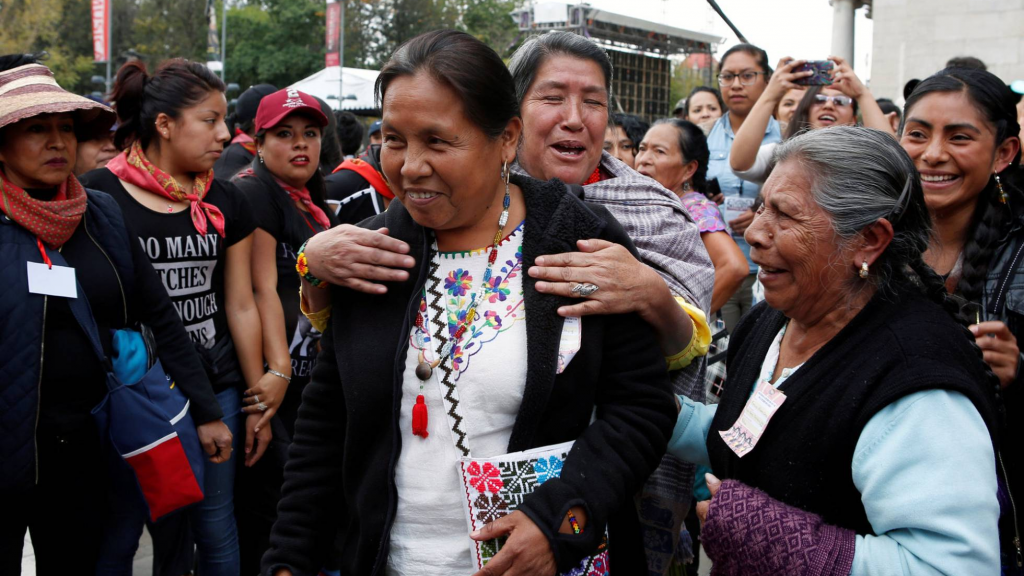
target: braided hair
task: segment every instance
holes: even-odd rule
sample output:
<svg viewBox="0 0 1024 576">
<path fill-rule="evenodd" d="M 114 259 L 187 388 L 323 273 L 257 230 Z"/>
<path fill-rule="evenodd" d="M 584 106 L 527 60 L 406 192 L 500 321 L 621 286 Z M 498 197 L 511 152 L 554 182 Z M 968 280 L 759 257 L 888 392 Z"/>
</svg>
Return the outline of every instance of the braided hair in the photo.
<svg viewBox="0 0 1024 576">
<path fill-rule="evenodd" d="M 931 76 L 917 85 L 906 102 L 904 118 L 899 130 L 902 136 L 907 114 L 924 96 L 934 93 L 962 93 L 992 125 L 994 129 L 996 147 L 1020 132 L 1015 105 L 1014 95 L 998 77 L 984 70 L 965 68 L 947 68 Z M 971 220 L 963 249 L 963 268 L 955 292 L 967 301 L 980 303 L 991 259 L 1000 240 L 1005 234 L 1012 219 L 1007 205 L 1001 202 L 994 175 L 978 195 L 975 209 Z M 1003 187 L 1006 192 L 1020 201 L 1024 199 L 1010 178 L 1003 178 Z M 1010 164 L 1014 168 L 1019 165 L 1021 156 L 1019 151 Z"/>
<path fill-rule="evenodd" d="M 948 313 L 961 328 L 967 341 L 976 353 L 980 368 L 985 374 L 1001 407 L 999 379 L 984 360 L 982 352 L 961 313 L 959 302 L 945 290 L 944 281 L 922 258 L 932 239 L 931 220 L 924 198 L 923 189 L 912 159 L 891 135 L 873 129 L 849 126 L 836 126 L 802 133 L 779 144 L 775 152 L 775 165 L 788 161 L 800 162 L 812 178 L 811 191 L 817 203 L 830 217 L 833 228 L 841 243 L 855 241 L 866 228 L 885 218 L 893 227 L 893 238 L 872 266 L 872 274 L 868 280 L 880 293 L 893 295 L 909 283 Z M 854 292 L 869 285 L 855 276 L 850 279 L 849 291 Z"/>
</svg>

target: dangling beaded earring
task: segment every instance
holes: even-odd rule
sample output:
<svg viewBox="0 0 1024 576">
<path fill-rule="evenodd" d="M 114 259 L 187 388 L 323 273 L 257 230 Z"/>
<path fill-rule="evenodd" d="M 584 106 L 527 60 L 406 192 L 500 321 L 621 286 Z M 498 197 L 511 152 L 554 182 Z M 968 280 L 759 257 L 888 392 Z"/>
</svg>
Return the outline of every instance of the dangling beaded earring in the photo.
<svg viewBox="0 0 1024 576">
<path fill-rule="evenodd" d="M 1008 195 L 1003 187 L 998 173 L 995 173 L 994 176 L 999 196 L 1000 202 L 1007 205 L 1008 199 Z"/>
<path fill-rule="evenodd" d="M 862 279 L 867 279 L 869 276 L 869 264 L 865 259 L 862 263 L 859 273 L 859 277 Z"/>
<path fill-rule="evenodd" d="M 259 155 L 259 161 L 261 164 L 265 164 L 264 157 L 262 153 L 262 151 Z"/>
</svg>

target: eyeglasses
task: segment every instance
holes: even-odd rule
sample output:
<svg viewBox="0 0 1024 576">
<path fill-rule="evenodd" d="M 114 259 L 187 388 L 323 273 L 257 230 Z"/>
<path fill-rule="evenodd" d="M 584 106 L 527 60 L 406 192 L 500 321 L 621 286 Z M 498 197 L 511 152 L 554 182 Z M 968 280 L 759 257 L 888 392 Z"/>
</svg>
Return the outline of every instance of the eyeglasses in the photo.
<svg viewBox="0 0 1024 576">
<path fill-rule="evenodd" d="M 741 85 L 746 86 L 754 84 L 758 75 L 766 75 L 766 72 L 744 72 L 739 74 L 725 73 L 719 74 L 718 77 L 719 84 L 723 86 L 729 86 L 733 84 L 736 78 L 739 78 Z"/>
<path fill-rule="evenodd" d="M 840 95 L 834 96 L 818 94 L 815 97 L 816 102 L 823 104 L 827 102 L 830 102 L 839 107 L 852 105 L 853 99 L 847 96 Z"/>
</svg>

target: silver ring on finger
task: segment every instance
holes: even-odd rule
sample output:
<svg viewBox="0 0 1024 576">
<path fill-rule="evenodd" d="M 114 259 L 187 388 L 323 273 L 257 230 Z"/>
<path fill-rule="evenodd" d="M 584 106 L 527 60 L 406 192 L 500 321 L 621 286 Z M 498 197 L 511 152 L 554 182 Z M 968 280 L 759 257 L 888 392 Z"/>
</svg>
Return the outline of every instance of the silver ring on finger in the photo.
<svg viewBox="0 0 1024 576">
<path fill-rule="evenodd" d="M 590 283 L 584 283 L 582 284 L 577 284 L 572 287 L 572 292 L 576 293 L 581 297 L 589 297 L 596 293 L 600 289 L 597 285 Z"/>
<path fill-rule="evenodd" d="M 261 412 L 265 412 L 269 408 L 265 403 L 261 402 L 259 402 L 256 406 Z"/>
<path fill-rule="evenodd" d="M 258 395 L 255 394 L 253 395 L 255 403 L 260 403 L 258 396 Z"/>
</svg>

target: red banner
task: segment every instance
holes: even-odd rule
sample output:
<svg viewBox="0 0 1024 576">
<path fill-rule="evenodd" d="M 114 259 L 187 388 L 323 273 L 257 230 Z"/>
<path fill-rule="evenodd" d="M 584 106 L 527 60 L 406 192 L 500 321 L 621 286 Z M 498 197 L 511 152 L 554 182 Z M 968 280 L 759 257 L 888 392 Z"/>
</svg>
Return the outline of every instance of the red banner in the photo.
<svg viewBox="0 0 1024 576">
<path fill-rule="evenodd" d="M 104 62 L 108 60 L 109 37 L 108 4 L 109 0 L 91 0 L 92 29 L 94 52 L 94 61 L 100 62 Z"/>
<path fill-rule="evenodd" d="M 328 67 L 340 65 L 340 59 L 339 55 L 340 51 L 340 32 L 341 6 L 340 2 L 333 2 L 326 5 L 326 48 L 325 65 Z"/>
</svg>

